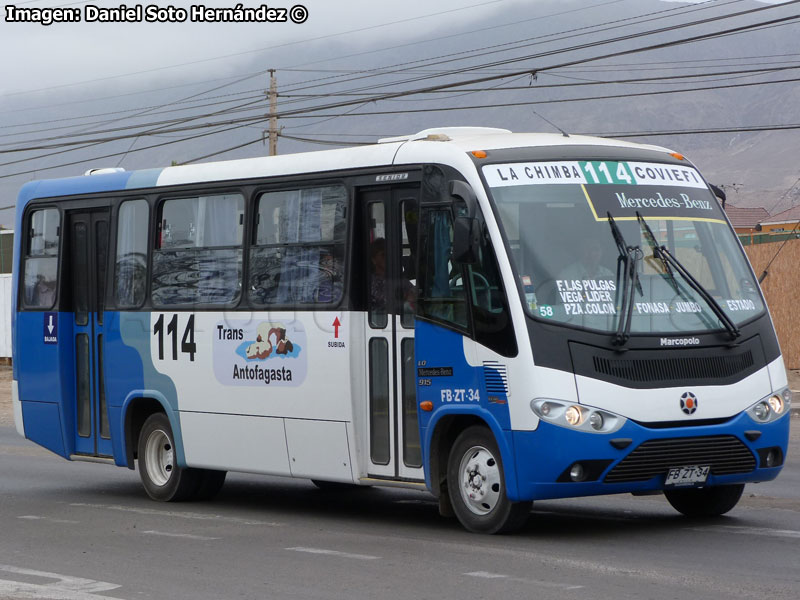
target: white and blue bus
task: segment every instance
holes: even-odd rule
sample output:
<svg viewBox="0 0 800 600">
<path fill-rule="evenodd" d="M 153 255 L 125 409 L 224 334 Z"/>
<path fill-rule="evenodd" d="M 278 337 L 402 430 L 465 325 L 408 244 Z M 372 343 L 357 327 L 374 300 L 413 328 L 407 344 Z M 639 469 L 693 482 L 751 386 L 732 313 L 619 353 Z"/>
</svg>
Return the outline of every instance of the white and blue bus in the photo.
<svg viewBox="0 0 800 600">
<path fill-rule="evenodd" d="M 137 468 L 148 496 L 163 501 L 212 497 L 230 471 L 309 478 L 321 487 L 352 485 L 406 486 L 431 491 L 444 515 L 455 515 L 470 532 L 506 532 L 524 524 L 534 500 L 616 493 L 663 493 L 679 512 L 694 516 L 722 515 L 737 504 L 745 483 L 775 479 L 786 457 L 791 396 L 776 335 L 752 269 L 711 187 L 683 156 L 663 148 L 589 137 L 512 133 L 506 130 L 468 127 L 429 130 L 366 147 L 136 171 L 101 169 L 79 177 L 31 182 L 20 190 L 16 221 L 13 389 L 14 420 L 19 434 L 66 458 Z"/>
</svg>

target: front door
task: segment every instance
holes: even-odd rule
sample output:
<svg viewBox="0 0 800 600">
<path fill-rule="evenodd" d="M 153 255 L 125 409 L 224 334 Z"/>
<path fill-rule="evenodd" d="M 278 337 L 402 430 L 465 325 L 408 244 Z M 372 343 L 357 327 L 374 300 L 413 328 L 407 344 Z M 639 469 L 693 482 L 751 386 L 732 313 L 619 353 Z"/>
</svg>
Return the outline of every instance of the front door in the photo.
<svg viewBox="0 0 800 600">
<path fill-rule="evenodd" d="M 76 454 L 95 456 L 112 456 L 112 449 L 105 393 L 103 365 L 104 302 L 109 240 L 109 212 L 105 208 L 91 211 L 73 211 L 68 213 L 69 279 L 72 287 L 68 293 L 71 298 L 72 306 L 75 370 L 74 413 Z"/>
<path fill-rule="evenodd" d="M 411 480 L 423 480 L 421 450 L 417 414 L 414 357 L 414 306 L 416 298 L 416 276 L 415 271 L 419 185 L 398 187 L 385 187 L 361 191 L 359 196 L 365 221 L 363 228 L 365 255 L 361 260 L 366 276 L 367 303 L 366 328 L 367 333 L 368 419 L 369 475 L 384 478 Z"/>
</svg>

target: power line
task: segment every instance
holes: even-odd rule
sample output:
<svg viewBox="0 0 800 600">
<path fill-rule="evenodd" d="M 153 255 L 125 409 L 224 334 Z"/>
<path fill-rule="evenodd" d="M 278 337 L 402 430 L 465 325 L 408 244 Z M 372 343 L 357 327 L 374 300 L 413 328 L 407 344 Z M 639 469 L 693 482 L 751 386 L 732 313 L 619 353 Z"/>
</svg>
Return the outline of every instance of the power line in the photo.
<svg viewBox="0 0 800 600">
<path fill-rule="evenodd" d="M 723 31 L 704 34 L 669 42 L 664 42 L 644 47 L 616 52 L 604 55 L 591 57 L 542 68 L 540 70 L 560 68 L 566 65 L 572 65 L 601 60 L 605 58 L 620 56 L 709 39 L 734 32 L 742 32 L 767 24 L 797 20 L 799 16 L 792 16 L 733 28 Z M 510 75 L 498 75 L 474 79 L 470 81 L 444 84 L 416 90 L 409 90 L 375 96 L 369 100 L 375 101 L 428 92 L 440 89 L 459 87 L 470 84 L 506 78 Z M 161 133 L 171 133 L 199 128 L 203 128 L 244 123 L 252 123 L 262 117 L 248 117 L 241 119 L 210 123 L 205 123 L 188 127 L 159 128 Z M 284 118 L 331 108 L 336 108 L 363 103 L 364 99 L 355 101 L 345 101 L 280 113 L 276 116 Z M 89 140 L 87 141 L 99 143 L 143 135 L 147 135 L 147 131 L 134 134 L 122 135 L 104 139 Z M 86 144 L 87 140 L 79 142 L 68 142 L 64 144 L 32 147 L 23 150 L 46 149 L 68 145 Z M 531 71 L 518 71 L 515 75 L 522 75 Z M 419 112 L 413 110 L 389 112 Z M 420 111 L 432 111 L 438 109 L 421 109 Z M 336 115 L 322 115 L 326 117 L 331 117 Z M 7 153 L 12 151 L 7 150 L 0 153 Z M 366 114 L 380 114 L 378 113 L 362 113 Z M 22 151 L 22 149 L 17 149 L 13 151 Z M 598 45 L 599 41 L 592 44 Z M 753 9 L 757 11 L 764 9 Z"/>
</svg>

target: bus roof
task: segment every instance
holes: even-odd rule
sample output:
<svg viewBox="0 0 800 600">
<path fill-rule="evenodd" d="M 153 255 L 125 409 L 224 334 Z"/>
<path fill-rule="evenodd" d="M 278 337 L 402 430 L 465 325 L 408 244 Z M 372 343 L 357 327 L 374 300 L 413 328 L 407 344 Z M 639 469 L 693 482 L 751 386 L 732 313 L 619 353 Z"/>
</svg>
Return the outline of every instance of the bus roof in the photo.
<svg viewBox="0 0 800 600">
<path fill-rule="evenodd" d="M 96 193 L 215 181 L 221 181 L 341 170 L 428 161 L 437 159 L 444 163 L 461 162 L 467 152 L 474 150 L 491 150 L 530 147 L 585 146 L 605 146 L 669 152 L 666 148 L 598 137 L 542 133 L 513 133 L 504 129 L 476 127 L 443 127 L 424 130 L 416 134 L 382 140 L 377 144 L 359 147 L 243 159 L 131 171 L 104 169 L 92 169 L 82 176 L 28 182 L 20 191 L 17 204 L 19 210 L 32 199 L 91 193 Z M 414 158 L 416 154 L 424 155 L 424 160 Z"/>
</svg>

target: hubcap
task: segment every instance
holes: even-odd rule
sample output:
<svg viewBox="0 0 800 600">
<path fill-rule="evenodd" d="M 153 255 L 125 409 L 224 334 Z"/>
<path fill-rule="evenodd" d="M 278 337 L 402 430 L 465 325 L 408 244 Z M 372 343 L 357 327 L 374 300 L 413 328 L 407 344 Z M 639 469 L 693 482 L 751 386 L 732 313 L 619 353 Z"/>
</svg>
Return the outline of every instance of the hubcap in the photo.
<svg viewBox="0 0 800 600">
<path fill-rule="evenodd" d="M 174 455 L 172 446 L 168 435 L 162 430 L 156 430 L 151 433 L 147 439 L 145 450 L 145 461 L 148 478 L 155 484 L 160 487 L 166 485 L 170 478 L 174 468 Z"/>
<path fill-rule="evenodd" d="M 471 512 L 478 515 L 485 515 L 492 511 L 500 500 L 501 488 L 501 481 L 499 465 L 491 452 L 482 446 L 474 446 L 465 453 L 460 461 L 459 470 L 460 493 L 464 502 Z"/>
</svg>

